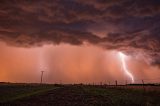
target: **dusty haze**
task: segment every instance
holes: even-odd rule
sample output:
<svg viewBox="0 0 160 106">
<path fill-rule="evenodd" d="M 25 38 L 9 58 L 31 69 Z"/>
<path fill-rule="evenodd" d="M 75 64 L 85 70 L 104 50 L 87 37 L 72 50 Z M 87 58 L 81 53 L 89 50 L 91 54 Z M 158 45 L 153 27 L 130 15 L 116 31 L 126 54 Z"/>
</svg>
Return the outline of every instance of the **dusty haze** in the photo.
<svg viewBox="0 0 160 106">
<path fill-rule="evenodd" d="M 10 47 L 0 41 L 0 50 L 1 48 L 0 57 L 0 72 L 1 70 L 0 79 L 1 81 L 12 82 L 21 82 L 32 83 L 36 82 L 36 83 L 40 81 L 40 76 L 42 69 L 44 72 L 44 82 L 49 83 L 93 83 L 97 83 L 101 82 L 106 83 L 111 82 L 109 83 L 114 83 L 115 80 L 117 80 L 121 83 L 125 83 L 125 80 L 131 81 L 130 80 L 123 71 L 119 57 L 117 54 L 118 51 L 111 51 L 102 49 L 95 46 L 73 46 L 68 44 L 54 45 L 46 45 L 42 47 L 30 48 Z M 129 69 L 134 76 L 137 83 L 142 79 L 153 79 L 160 77 L 160 69 L 156 66 L 151 66 L 144 61 L 143 58 L 133 58 L 129 56 L 126 61 Z M 160 80 L 156 79 L 154 81 L 158 82 Z M 150 82 L 154 80 L 149 80 Z"/>
</svg>

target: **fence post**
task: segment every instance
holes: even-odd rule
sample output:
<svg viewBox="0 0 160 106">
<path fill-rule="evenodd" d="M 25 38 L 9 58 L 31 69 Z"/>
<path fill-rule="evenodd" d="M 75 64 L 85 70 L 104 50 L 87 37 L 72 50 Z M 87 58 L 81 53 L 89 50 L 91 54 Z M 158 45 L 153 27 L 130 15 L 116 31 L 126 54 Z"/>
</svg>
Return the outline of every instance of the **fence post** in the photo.
<svg viewBox="0 0 160 106">
<path fill-rule="evenodd" d="M 116 87 L 118 85 L 117 80 L 115 81 Z"/>
<path fill-rule="evenodd" d="M 142 79 L 143 90 L 145 91 L 144 79 L 143 81 Z"/>
<path fill-rule="evenodd" d="M 100 86 L 102 86 L 102 82 L 100 82 Z"/>
<path fill-rule="evenodd" d="M 126 86 L 128 83 L 126 79 L 126 81 Z"/>
</svg>

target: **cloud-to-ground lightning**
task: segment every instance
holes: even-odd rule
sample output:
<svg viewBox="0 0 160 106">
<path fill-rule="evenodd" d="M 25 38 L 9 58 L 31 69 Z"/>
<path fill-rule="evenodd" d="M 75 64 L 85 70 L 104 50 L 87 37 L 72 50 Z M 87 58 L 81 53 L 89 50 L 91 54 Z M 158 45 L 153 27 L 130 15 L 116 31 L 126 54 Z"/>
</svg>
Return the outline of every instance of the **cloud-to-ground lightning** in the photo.
<svg viewBox="0 0 160 106">
<path fill-rule="evenodd" d="M 123 70 L 130 79 L 131 79 L 132 83 L 134 83 L 134 77 L 133 76 L 127 68 L 125 60 L 126 56 L 127 55 L 125 55 L 121 52 L 117 53 L 119 54 L 121 62 L 122 62 L 122 66 Z"/>
</svg>

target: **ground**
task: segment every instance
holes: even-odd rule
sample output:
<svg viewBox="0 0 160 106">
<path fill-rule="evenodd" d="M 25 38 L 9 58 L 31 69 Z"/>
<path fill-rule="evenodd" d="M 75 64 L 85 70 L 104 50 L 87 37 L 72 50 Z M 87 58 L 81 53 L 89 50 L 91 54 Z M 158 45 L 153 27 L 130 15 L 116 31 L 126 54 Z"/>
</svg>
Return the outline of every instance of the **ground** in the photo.
<svg viewBox="0 0 160 106">
<path fill-rule="evenodd" d="M 1 101 L 3 96 L 3 101 L 0 102 L 2 106 L 3 105 L 10 106 L 10 105 L 21 106 L 160 106 L 160 92 L 158 91 L 145 91 L 142 89 L 126 89 L 118 87 L 111 87 L 97 86 L 77 85 L 63 85 L 65 86 L 55 85 L 27 85 L 28 86 L 20 85 L 14 85 L 14 87 L 6 87 L 6 89 L 1 89 L 5 86 L 1 86 L 0 88 L 1 92 L 3 90 L 2 94 L 0 94 L 0 99 Z M 6 97 L 4 98 L 5 93 L 12 98 Z M 12 92 L 14 93 L 9 93 L 7 94 L 7 92 Z M 26 88 L 31 88 L 29 89 L 25 90 L 27 89 Z M 7 91 L 7 89 L 11 90 Z M 15 92 L 13 91 L 16 90 Z"/>
</svg>

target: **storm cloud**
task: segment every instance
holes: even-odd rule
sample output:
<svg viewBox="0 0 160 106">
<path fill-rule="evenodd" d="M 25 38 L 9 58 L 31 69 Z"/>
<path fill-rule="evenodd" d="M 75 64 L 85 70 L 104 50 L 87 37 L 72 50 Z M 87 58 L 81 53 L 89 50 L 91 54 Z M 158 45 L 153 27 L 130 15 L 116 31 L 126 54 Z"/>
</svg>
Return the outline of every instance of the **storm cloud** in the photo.
<svg viewBox="0 0 160 106">
<path fill-rule="evenodd" d="M 0 0 L 0 41 L 6 42 L 9 45 L 21 47 L 28 47 L 41 46 L 45 44 L 53 44 L 68 43 L 74 45 L 82 45 L 86 42 L 90 44 L 109 49 L 119 50 L 135 55 L 139 53 L 149 56 L 151 64 L 159 64 L 160 54 L 160 0 L 37 0 Z"/>
</svg>

